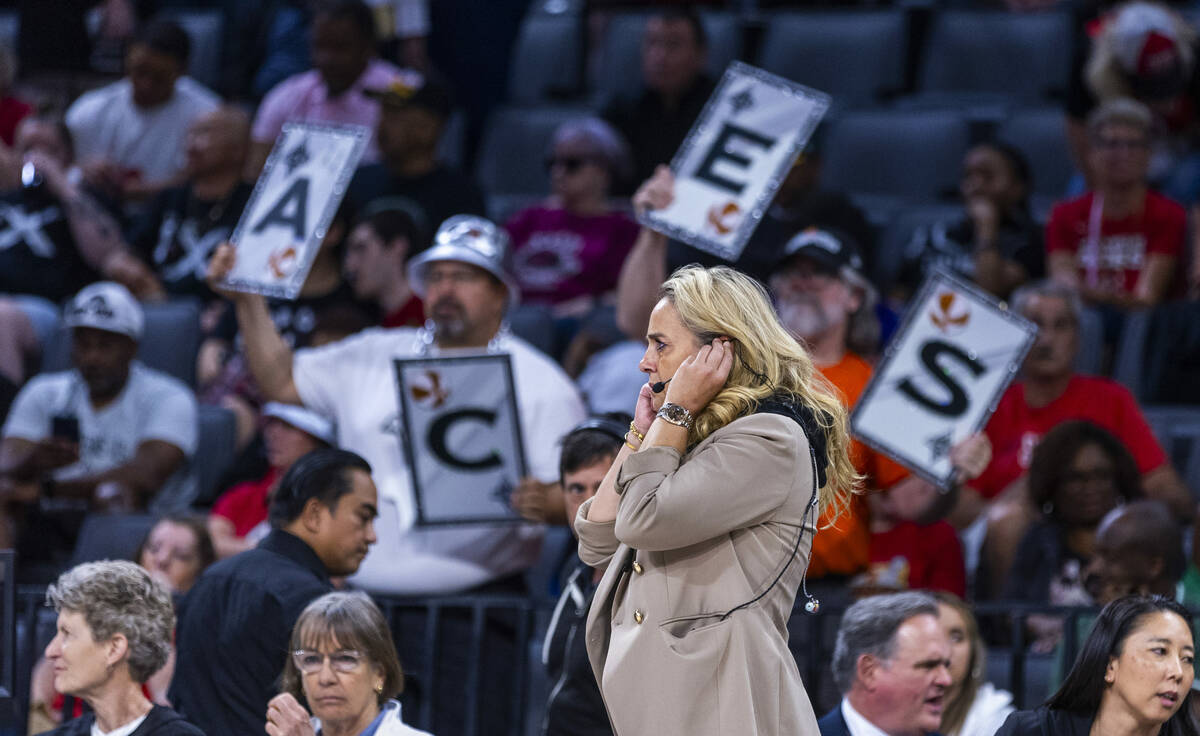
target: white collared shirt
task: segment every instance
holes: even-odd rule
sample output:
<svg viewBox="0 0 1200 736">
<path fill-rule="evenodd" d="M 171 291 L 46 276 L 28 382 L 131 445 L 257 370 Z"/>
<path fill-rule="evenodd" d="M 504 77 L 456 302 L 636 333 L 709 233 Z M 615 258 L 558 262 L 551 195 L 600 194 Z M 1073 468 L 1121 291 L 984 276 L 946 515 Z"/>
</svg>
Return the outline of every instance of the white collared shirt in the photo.
<svg viewBox="0 0 1200 736">
<path fill-rule="evenodd" d="M 885 732 L 873 724 L 852 707 L 847 698 L 843 698 L 841 702 L 841 712 L 846 723 L 849 736 L 888 736 Z"/>
</svg>

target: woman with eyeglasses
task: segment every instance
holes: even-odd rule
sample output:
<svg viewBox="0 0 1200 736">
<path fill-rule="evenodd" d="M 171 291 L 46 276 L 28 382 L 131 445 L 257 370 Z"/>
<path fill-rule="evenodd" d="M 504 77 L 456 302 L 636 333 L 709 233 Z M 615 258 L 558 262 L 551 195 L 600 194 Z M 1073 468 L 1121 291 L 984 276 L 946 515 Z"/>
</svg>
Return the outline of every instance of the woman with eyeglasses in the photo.
<svg viewBox="0 0 1200 736">
<path fill-rule="evenodd" d="M 403 675 L 388 625 L 378 607 L 363 593 L 333 592 L 317 598 L 304 609 L 294 627 L 282 679 L 283 692 L 269 702 L 265 731 L 271 736 L 430 736 L 402 722 L 400 703 L 394 699 L 403 689 Z"/>
</svg>

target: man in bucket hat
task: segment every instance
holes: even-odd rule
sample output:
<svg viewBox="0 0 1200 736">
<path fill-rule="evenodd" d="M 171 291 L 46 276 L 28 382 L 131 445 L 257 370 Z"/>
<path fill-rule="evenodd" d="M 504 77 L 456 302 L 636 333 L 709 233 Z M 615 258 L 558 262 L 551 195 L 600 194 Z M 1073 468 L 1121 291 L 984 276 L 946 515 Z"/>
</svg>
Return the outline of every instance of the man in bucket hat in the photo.
<svg viewBox="0 0 1200 736">
<path fill-rule="evenodd" d="M 181 382 L 135 361 L 144 323 L 143 310 L 125 287 L 112 282 L 98 282 L 84 288 L 65 308 L 63 324 L 72 331 L 71 370 L 34 376 L 20 392 L 5 423 L 0 444 L 0 497 L 26 502 L 23 533 L 39 526 L 31 520 L 43 511 L 65 514 L 70 508 L 141 509 L 163 512 L 183 510 L 192 500 L 194 485 L 186 474 L 187 462 L 197 446 L 196 403 L 190 390 Z"/>
</svg>

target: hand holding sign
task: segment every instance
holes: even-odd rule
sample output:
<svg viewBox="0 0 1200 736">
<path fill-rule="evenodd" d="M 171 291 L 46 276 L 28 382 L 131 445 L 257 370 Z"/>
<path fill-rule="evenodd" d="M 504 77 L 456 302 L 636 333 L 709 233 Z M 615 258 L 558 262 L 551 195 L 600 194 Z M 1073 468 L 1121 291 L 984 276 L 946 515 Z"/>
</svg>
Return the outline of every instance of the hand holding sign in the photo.
<svg viewBox="0 0 1200 736">
<path fill-rule="evenodd" d="M 675 177 L 670 168 L 664 165 L 659 165 L 650 179 L 646 180 L 639 188 L 632 199 L 633 208 L 637 216 L 641 217 L 651 210 L 660 210 L 668 207 L 674 202 L 674 195 Z"/>
</svg>

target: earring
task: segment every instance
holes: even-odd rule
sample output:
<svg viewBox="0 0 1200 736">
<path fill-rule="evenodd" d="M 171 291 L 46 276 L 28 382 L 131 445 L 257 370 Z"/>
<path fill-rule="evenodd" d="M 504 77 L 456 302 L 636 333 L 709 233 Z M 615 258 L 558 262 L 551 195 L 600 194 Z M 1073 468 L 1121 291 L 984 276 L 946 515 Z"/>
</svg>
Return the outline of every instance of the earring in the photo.
<svg viewBox="0 0 1200 736">
<path fill-rule="evenodd" d="M 383 683 L 379 683 L 375 686 L 374 690 L 378 696 L 381 696 L 384 688 Z"/>
</svg>

